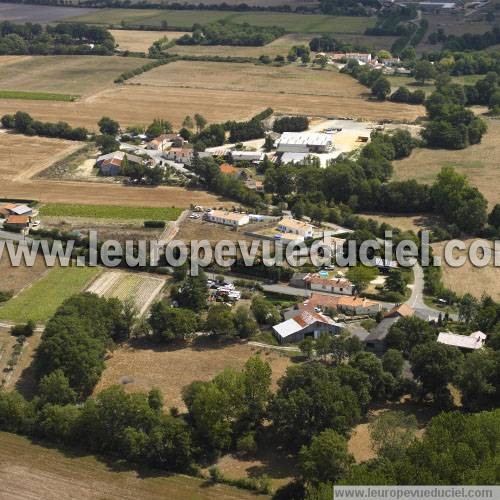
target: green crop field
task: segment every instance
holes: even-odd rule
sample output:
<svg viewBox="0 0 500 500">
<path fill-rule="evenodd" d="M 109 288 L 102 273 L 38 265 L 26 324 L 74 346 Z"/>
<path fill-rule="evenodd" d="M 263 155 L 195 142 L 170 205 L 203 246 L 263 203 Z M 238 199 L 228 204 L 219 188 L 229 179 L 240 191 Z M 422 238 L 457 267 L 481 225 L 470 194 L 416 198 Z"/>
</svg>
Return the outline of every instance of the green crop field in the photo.
<svg viewBox="0 0 500 500">
<path fill-rule="evenodd" d="M 10 90 L 0 90 L 0 99 L 14 99 L 37 100 L 59 101 L 70 102 L 74 101 L 81 96 L 75 95 L 41 92 L 10 91 Z"/>
<path fill-rule="evenodd" d="M 158 26 L 165 20 L 170 28 L 189 30 L 196 23 L 204 24 L 220 20 L 224 20 L 236 23 L 247 23 L 258 26 L 271 26 L 276 25 L 282 27 L 291 33 L 317 33 L 326 32 L 338 34 L 362 34 L 366 28 L 374 26 L 376 18 L 321 15 L 317 14 L 311 15 L 274 12 L 236 12 L 175 10 L 127 9 L 105 9 L 66 19 L 64 21 L 76 21 L 96 24 L 119 25 L 123 22 L 127 25 Z"/>
<path fill-rule="evenodd" d="M 85 289 L 90 280 L 98 274 L 101 270 L 95 267 L 58 267 L 52 269 L 44 276 L 0 308 L 0 319 L 21 323 L 30 320 L 37 322 L 45 322 L 53 315 L 62 302 L 71 296 Z"/>
<path fill-rule="evenodd" d="M 41 207 L 40 212 L 40 216 L 63 217 L 75 217 L 105 219 L 132 220 L 176 220 L 182 211 L 182 209 L 173 207 L 160 208 L 156 207 L 129 207 L 109 205 L 94 205 L 72 204 L 48 204 Z"/>
</svg>

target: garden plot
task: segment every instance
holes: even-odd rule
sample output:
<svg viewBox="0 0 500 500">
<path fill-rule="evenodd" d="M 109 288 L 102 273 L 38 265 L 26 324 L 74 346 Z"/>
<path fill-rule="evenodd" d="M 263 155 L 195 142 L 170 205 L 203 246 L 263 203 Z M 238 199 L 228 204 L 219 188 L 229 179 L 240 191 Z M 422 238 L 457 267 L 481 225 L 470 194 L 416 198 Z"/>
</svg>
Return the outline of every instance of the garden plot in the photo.
<svg viewBox="0 0 500 500">
<path fill-rule="evenodd" d="M 153 277 L 148 275 L 130 273 L 118 271 L 110 271 L 102 274 L 91 284 L 87 291 L 108 298 L 116 298 L 122 301 L 132 298 L 141 316 L 145 312 L 161 291 L 166 281 L 164 278 Z"/>
</svg>

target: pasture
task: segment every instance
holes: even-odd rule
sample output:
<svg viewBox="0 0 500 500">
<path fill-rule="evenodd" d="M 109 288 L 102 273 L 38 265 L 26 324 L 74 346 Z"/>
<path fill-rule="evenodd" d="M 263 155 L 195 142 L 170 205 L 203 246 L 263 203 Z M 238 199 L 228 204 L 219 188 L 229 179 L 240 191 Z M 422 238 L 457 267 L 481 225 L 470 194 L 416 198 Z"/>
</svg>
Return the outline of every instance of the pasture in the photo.
<svg viewBox="0 0 500 500">
<path fill-rule="evenodd" d="M 143 314 L 148 308 L 161 291 L 166 281 L 166 279 L 143 274 L 114 271 L 109 271 L 102 274 L 88 287 L 86 291 L 108 298 L 115 298 L 123 301 L 132 300 L 139 314 Z"/>
<path fill-rule="evenodd" d="M 466 176 L 472 184 L 476 186 L 486 198 L 491 206 L 500 202 L 500 191 L 498 187 L 500 182 L 500 168 L 497 151 L 500 144 L 500 120 L 487 119 L 488 131 L 483 137 L 481 144 L 471 146 L 463 150 L 454 151 L 441 149 L 427 149 L 419 148 L 414 150 L 410 157 L 393 162 L 394 168 L 394 178 L 398 180 L 415 179 L 421 182 L 432 183 L 443 166 L 452 166 L 460 173 Z"/>
<path fill-rule="evenodd" d="M 264 352 L 259 348 L 235 341 L 221 342 L 210 338 L 200 337 L 188 346 L 165 345 L 155 344 L 142 340 L 123 345 L 114 350 L 112 356 L 106 362 L 106 368 L 95 390 L 99 392 L 111 385 L 127 382 L 124 386 L 125 390 L 132 392 L 143 392 L 157 386 L 162 392 L 165 399 L 165 408 L 176 407 L 183 411 L 185 407 L 182 398 L 182 388 L 195 380 L 209 380 L 226 368 L 241 369 L 250 356 L 258 354 L 271 364 L 273 385 L 276 388 L 276 382 L 284 373 L 291 362 L 289 357 L 282 353 L 271 351 Z"/>
<path fill-rule="evenodd" d="M 176 220 L 182 211 L 181 209 L 173 207 L 166 208 L 150 207 L 133 207 L 109 205 L 59 204 L 56 203 L 52 204 L 47 204 L 41 207 L 40 212 L 40 216 L 61 217 L 77 217 L 101 219 L 122 220 L 164 220 L 162 221 Z"/>
<path fill-rule="evenodd" d="M 249 500 L 269 497 L 255 495 L 254 493 L 219 484 L 215 485 L 209 484 L 201 479 L 182 475 L 169 474 L 143 468 L 139 469 L 127 468 L 119 460 L 115 463 L 108 458 L 103 458 L 65 448 L 57 448 L 52 445 L 43 446 L 43 442 L 37 443 L 23 437 L 8 433 L 0 432 L 0 483 L 4 498 L 75 498 L 84 499 L 101 498 L 131 500 L 146 498 L 153 500 L 174 499 L 207 500 Z"/>
<path fill-rule="evenodd" d="M 484 294 L 490 295 L 496 301 L 500 300 L 500 267 L 495 267 L 491 262 L 488 266 L 482 267 L 476 267 L 467 259 L 465 264 L 460 267 L 451 267 L 445 263 L 442 257 L 442 277 L 444 285 L 454 291 L 461 295 L 469 293 L 479 299 Z M 435 255 L 443 257 L 444 247 L 446 242 L 431 244 Z M 466 257 L 470 244 L 475 240 L 471 239 L 465 241 L 467 251 L 454 250 L 453 254 L 455 258 L 464 255 Z M 482 257 L 479 252 L 478 257 Z"/>
<path fill-rule="evenodd" d="M 110 56 L 29 56 L 2 66 L 0 74 L 0 90 L 7 90 L 12 91 L 20 89 L 25 92 L 43 92 L 74 95 L 89 96 L 112 85 L 114 80 L 123 72 L 140 66 L 145 63 L 142 58 Z"/>
<path fill-rule="evenodd" d="M 66 21 L 75 21 L 96 24 L 116 25 L 121 24 L 127 25 L 160 26 L 163 21 L 167 22 L 169 27 L 181 30 L 190 30 L 195 23 L 204 24 L 221 20 L 225 20 L 235 23 L 247 23 L 257 26 L 280 26 L 291 33 L 320 33 L 324 32 L 340 34 L 362 34 L 367 28 L 375 25 L 375 18 L 361 17 L 333 16 L 318 14 L 307 15 L 303 14 L 272 12 L 247 12 L 227 11 L 165 10 L 137 9 L 100 9 L 96 11 L 66 19 Z"/>
<path fill-rule="evenodd" d="M 138 31 L 132 30 L 110 30 L 118 45 L 118 49 L 122 51 L 143 52 L 147 52 L 149 47 L 156 41 L 166 36 L 170 41 L 180 37 L 186 33 L 185 31 L 181 32 L 165 31 L 167 32 L 159 31 L 146 31 L 142 30 Z"/>
<path fill-rule="evenodd" d="M 0 320 L 7 320 L 20 323 L 30 320 L 40 323 L 47 321 L 55 312 L 64 300 L 85 289 L 87 283 L 100 272 L 99 268 L 85 267 L 55 267 L 29 287 L 0 307 Z"/>
</svg>

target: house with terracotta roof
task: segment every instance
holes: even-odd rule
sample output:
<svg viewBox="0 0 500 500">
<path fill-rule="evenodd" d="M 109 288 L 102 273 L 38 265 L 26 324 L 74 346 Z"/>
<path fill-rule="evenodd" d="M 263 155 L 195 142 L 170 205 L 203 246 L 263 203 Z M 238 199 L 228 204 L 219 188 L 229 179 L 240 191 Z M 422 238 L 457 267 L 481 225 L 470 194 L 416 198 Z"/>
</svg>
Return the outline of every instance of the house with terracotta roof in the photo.
<svg viewBox="0 0 500 500">
<path fill-rule="evenodd" d="M 312 238 L 314 233 L 314 227 L 309 223 L 288 217 L 284 217 L 278 224 L 278 231 L 285 233 L 289 233 L 296 234 L 302 236 L 306 239 L 308 238 Z"/>
<path fill-rule="evenodd" d="M 402 317 L 410 317 L 414 315 L 415 314 L 415 310 L 407 304 L 405 303 L 401 303 L 403 304 L 397 304 L 384 315 L 385 318 Z"/>
<path fill-rule="evenodd" d="M 25 215 L 9 215 L 6 219 L 3 225 L 4 229 L 9 230 L 16 231 L 20 231 L 24 229 L 29 229 L 32 221 L 31 216 Z"/>
<path fill-rule="evenodd" d="M 193 149 L 184 147 L 176 148 L 178 147 L 173 147 L 165 153 L 167 159 L 179 163 L 190 165 L 192 162 L 194 157 L 194 153 Z"/>
<path fill-rule="evenodd" d="M 346 278 L 324 277 L 318 273 L 309 273 L 303 278 L 307 288 L 314 291 L 328 292 L 330 293 L 346 295 L 353 295 L 355 292 L 355 287 L 353 283 Z"/>
<path fill-rule="evenodd" d="M 339 295 L 327 295 L 316 293 L 312 293 L 310 297 L 301 306 L 309 309 L 325 311 L 328 309 L 335 309 L 344 313 L 352 315 L 370 315 L 375 314 L 381 310 L 381 304 L 363 297 Z"/>
<path fill-rule="evenodd" d="M 208 221 L 231 226 L 235 227 L 239 227 L 248 224 L 250 221 L 249 215 L 247 214 L 236 213 L 222 210 L 212 210 L 204 215 L 204 219 Z"/>
<path fill-rule="evenodd" d="M 306 336 L 317 340 L 321 335 L 326 334 L 335 335 L 341 332 L 343 325 L 335 322 L 327 316 L 318 312 L 305 310 L 298 311 L 293 317 L 273 326 L 273 332 L 279 343 L 301 342 Z"/>
<path fill-rule="evenodd" d="M 99 156 L 96 161 L 96 165 L 99 169 L 99 173 L 104 176 L 112 176 L 123 175 L 122 167 L 124 166 L 125 156 L 128 163 L 142 164 L 144 160 L 138 156 L 120 151 L 116 151 L 108 154 Z"/>
<path fill-rule="evenodd" d="M 230 176 L 239 177 L 243 174 L 243 170 L 235 167 L 232 165 L 228 163 L 224 163 L 219 166 L 219 168 L 221 173 Z"/>
<path fill-rule="evenodd" d="M 147 149 L 152 150 L 163 151 L 172 146 L 172 147 L 181 148 L 186 142 L 180 135 L 176 134 L 163 134 L 151 140 L 146 146 Z"/>
</svg>

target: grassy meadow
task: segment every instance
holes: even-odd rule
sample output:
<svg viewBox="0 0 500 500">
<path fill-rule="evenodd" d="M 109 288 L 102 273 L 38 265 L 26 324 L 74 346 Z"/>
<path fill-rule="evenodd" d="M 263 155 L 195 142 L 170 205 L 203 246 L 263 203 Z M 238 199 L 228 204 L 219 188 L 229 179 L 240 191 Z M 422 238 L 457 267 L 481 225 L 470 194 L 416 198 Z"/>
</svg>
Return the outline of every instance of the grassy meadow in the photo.
<svg viewBox="0 0 500 500">
<path fill-rule="evenodd" d="M 45 100 L 54 101 L 71 102 L 76 100 L 80 96 L 76 95 L 62 94 L 43 92 L 10 91 L 8 90 L 0 90 L 0 99 L 12 99 L 35 100 Z"/>
<path fill-rule="evenodd" d="M 63 217 L 75 217 L 105 219 L 132 220 L 136 219 L 141 220 L 176 220 L 182 211 L 180 208 L 170 207 L 165 208 L 149 207 L 131 207 L 108 205 L 58 204 L 60 203 L 50 204 L 50 203 L 41 207 L 40 212 L 40 216 Z"/>
<path fill-rule="evenodd" d="M 64 300 L 85 289 L 86 285 L 102 270 L 94 267 L 56 267 L 29 287 L 0 307 L 0 320 L 7 320 L 20 323 L 32 320 L 39 323 L 47 321 L 55 312 Z"/>
</svg>

